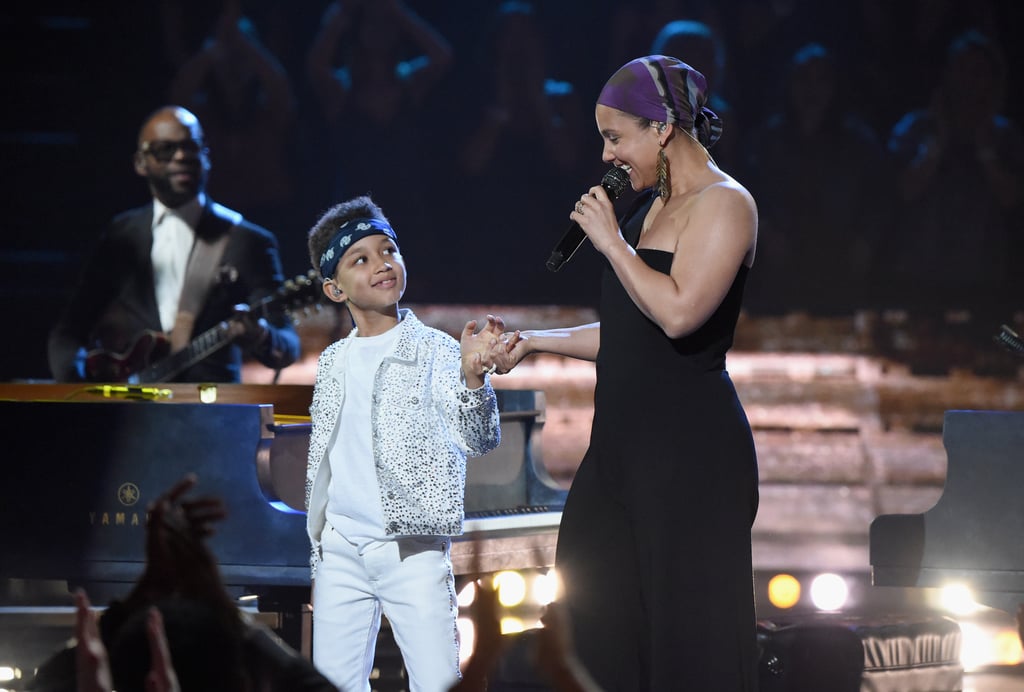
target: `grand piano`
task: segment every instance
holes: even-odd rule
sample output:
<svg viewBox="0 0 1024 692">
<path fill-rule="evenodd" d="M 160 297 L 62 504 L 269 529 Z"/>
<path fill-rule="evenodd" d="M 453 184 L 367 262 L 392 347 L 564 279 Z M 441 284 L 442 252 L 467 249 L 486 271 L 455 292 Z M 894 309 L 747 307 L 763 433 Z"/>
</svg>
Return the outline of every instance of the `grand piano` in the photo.
<svg viewBox="0 0 1024 692">
<path fill-rule="evenodd" d="M 879 515 L 871 523 L 869 541 L 873 583 L 880 586 L 939 587 L 953 582 L 968 585 L 979 603 L 1015 614 L 1019 604 L 1024 603 L 1024 412 L 953 410 L 944 414 L 943 441 L 948 457 L 947 474 L 944 489 L 936 504 L 922 514 Z"/>
<path fill-rule="evenodd" d="M 260 610 L 299 617 L 297 608 L 309 601 L 308 541 L 303 510 L 305 469 L 309 432 L 308 408 L 313 388 L 299 385 L 215 385 L 171 384 L 157 388 L 118 385 L 0 384 L 0 429 L 6 441 L 21 440 L 21 451 L 9 450 L 0 466 L 0 583 L 56 583 L 85 587 L 96 605 L 125 594 L 143 568 L 145 507 L 190 470 L 199 476 L 195 494 L 223 497 L 229 514 L 209 540 L 227 587 L 238 595 L 255 595 Z M 503 442 L 492 453 L 468 461 L 466 501 L 467 533 L 452 543 L 452 561 L 457 575 L 552 565 L 560 512 L 566 493 L 545 471 L 539 451 L 545 404 L 543 393 L 530 390 L 498 390 Z M 282 625 L 282 634 L 291 640 L 297 623 Z"/>
</svg>

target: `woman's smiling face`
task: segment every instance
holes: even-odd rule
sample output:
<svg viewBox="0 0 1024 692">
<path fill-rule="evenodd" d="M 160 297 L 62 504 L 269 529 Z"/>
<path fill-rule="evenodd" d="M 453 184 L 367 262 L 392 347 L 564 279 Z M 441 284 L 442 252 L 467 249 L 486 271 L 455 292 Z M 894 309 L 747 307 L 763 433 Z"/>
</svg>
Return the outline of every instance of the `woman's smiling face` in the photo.
<svg viewBox="0 0 1024 692">
<path fill-rule="evenodd" d="M 594 110 L 598 128 L 604 143 L 602 158 L 605 162 L 621 167 L 628 172 L 633 189 L 638 191 L 654 185 L 656 181 L 657 154 L 660 148 L 659 136 L 656 127 L 637 117 L 619 110 L 599 104 Z"/>
</svg>

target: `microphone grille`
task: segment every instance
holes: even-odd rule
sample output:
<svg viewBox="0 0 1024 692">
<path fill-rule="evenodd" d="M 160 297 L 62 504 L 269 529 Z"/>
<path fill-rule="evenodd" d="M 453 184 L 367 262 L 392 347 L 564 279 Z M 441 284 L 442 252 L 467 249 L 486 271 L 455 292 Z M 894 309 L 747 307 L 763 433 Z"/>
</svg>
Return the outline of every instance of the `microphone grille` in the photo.
<svg viewBox="0 0 1024 692">
<path fill-rule="evenodd" d="M 613 201 L 619 197 L 629 183 L 629 177 L 627 172 L 618 167 L 612 167 L 603 177 L 601 183 L 610 197 Z"/>
</svg>

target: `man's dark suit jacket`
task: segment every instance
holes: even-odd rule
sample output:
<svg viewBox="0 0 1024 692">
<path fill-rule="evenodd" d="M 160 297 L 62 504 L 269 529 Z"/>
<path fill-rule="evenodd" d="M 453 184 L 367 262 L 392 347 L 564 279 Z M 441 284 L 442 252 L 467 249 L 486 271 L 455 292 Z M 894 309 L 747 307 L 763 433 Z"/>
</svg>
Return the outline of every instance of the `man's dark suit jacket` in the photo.
<svg viewBox="0 0 1024 692">
<path fill-rule="evenodd" d="M 162 332 L 157 303 L 151 257 L 153 212 L 152 204 L 116 215 L 85 263 L 71 298 L 49 334 L 48 355 L 52 376 L 58 381 L 80 381 L 92 379 L 85 370 L 85 354 L 98 349 L 117 354 L 128 354 L 139 337 L 148 331 Z M 194 324 L 193 338 L 232 315 L 235 304 L 253 305 L 277 292 L 284 280 L 276 239 L 268 230 L 244 220 L 236 225 L 234 213 L 208 199 L 195 230 L 197 237 L 213 239 L 230 233 L 217 272 Z M 281 309 L 266 316 L 270 326 L 270 337 L 252 347 L 251 355 L 269 368 L 278 369 L 293 363 L 299 353 L 299 339 L 287 314 Z M 239 343 L 231 343 L 172 379 L 181 382 L 240 382 L 243 351 Z"/>
</svg>

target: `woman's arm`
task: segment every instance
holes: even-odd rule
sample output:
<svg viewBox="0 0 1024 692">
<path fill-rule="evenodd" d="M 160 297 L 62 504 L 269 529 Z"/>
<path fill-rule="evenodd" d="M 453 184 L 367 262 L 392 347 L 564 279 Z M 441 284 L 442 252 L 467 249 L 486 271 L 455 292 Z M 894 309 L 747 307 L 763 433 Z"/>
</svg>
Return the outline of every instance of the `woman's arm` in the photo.
<svg viewBox="0 0 1024 692">
<path fill-rule="evenodd" d="M 519 331 L 504 334 L 508 351 L 504 354 L 496 355 L 494 361 L 497 374 L 506 374 L 531 353 L 547 353 L 591 361 L 596 361 L 600 343 L 600 322 L 573 327 L 538 330 Z"/>
<path fill-rule="evenodd" d="M 599 186 L 591 189 L 591 199 L 583 216 L 573 212 L 572 218 L 579 222 L 600 252 L 605 255 L 633 302 L 671 338 L 679 338 L 695 331 L 714 313 L 728 292 L 742 263 L 752 254 L 756 236 L 757 216 L 755 204 L 747 191 L 731 180 L 724 180 L 702 190 L 691 200 L 662 208 L 648 233 L 650 237 L 660 241 L 656 247 L 674 253 L 670 274 L 664 274 L 648 266 L 622 236 L 606 193 Z"/>
</svg>

